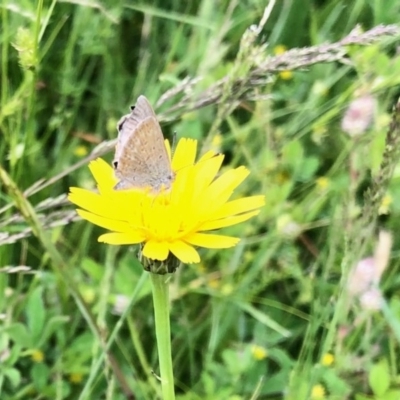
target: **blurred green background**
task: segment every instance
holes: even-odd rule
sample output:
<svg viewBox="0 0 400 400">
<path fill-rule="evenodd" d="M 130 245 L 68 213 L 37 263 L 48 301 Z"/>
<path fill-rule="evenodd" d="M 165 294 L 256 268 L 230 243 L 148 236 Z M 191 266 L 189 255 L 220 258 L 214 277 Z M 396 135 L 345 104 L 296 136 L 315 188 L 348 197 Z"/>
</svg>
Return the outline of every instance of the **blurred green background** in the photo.
<svg viewBox="0 0 400 400">
<path fill-rule="evenodd" d="M 313 399 L 400 400 L 399 346 L 400 324 L 398 241 L 400 202 L 399 170 L 395 159 L 390 160 L 392 180 L 379 186 L 381 195 L 377 222 L 363 240 L 364 193 L 380 170 L 391 113 L 399 95 L 400 65 L 397 36 L 377 38 L 368 45 L 343 47 L 343 60 L 266 74 L 264 83 L 249 88 L 233 105 L 228 102 L 235 97 L 234 84 L 223 89 L 233 92 L 192 111 L 190 105 L 171 111 L 184 93 L 194 100 L 221 79 L 244 79 L 256 66 L 254 53 L 265 59 L 298 48 L 337 42 L 346 36 L 359 24 L 360 33 L 380 24 L 397 24 L 400 6 L 397 0 L 278 0 L 247 57 L 238 57 L 242 37 L 250 26 L 259 24 L 268 2 L 256 0 L 234 1 L 60 1 L 2 0 L 0 23 L 0 134 L 1 166 L 11 179 L 2 178 L 0 214 L 0 387 L 1 399 L 123 399 L 127 398 L 92 329 L 71 290 L 81 293 L 105 338 L 112 332 L 133 294 L 133 306 L 111 346 L 113 356 L 136 399 L 160 399 L 152 303 L 149 282 L 140 280 L 144 272 L 136 259 L 137 249 L 127 246 L 113 247 L 96 242 L 103 230 L 77 219 L 73 206 L 65 198 L 70 186 L 95 188 L 85 157 L 103 141 L 117 138 L 116 122 L 143 93 L 168 122 L 161 123 L 166 136 L 198 138 L 203 151 L 212 148 L 225 154 L 225 168 L 246 165 L 252 172 L 236 195 L 266 194 L 266 204 L 258 217 L 223 232 L 243 238 L 237 248 L 225 250 L 201 250 L 201 265 L 184 265 L 171 277 L 173 361 L 178 399 Z M 185 88 L 159 106 L 155 105 L 164 93 L 178 87 Z M 392 236 L 379 240 L 379 229 L 390 231 Z M 74 285 L 57 271 L 65 267 Z M 187 78 L 202 78 L 191 86 L 185 83 Z M 33 219 L 27 200 L 35 210 L 38 220 Z M 112 151 L 103 156 L 110 162 Z"/>
</svg>

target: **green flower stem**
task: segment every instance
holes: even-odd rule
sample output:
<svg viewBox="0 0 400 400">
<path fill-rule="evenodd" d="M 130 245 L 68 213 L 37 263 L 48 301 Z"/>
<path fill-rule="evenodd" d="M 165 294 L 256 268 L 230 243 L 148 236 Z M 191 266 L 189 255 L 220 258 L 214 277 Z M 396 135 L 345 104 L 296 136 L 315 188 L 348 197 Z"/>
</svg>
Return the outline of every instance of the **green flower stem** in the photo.
<svg viewBox="0 0 400 400">
<path fill-rule="evenodd" d="M 153 273 L 150 273 L 152 285 L 156 332 L 159 360 L 160 372 L 162 388 L 163 400 L 175 400 L 174 383 L 173 370 L 172 366 L 171 347 L 170 319 L 169 312 L 169 289 L 166 275 L 161 275 Z"/>
</svg>

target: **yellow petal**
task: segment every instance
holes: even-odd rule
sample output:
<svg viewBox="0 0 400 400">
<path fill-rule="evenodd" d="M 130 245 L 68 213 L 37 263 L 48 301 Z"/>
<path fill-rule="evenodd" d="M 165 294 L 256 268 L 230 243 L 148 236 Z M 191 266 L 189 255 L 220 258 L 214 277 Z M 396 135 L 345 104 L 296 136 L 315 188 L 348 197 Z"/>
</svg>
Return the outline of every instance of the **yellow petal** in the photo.
<svg viewBox="0 0 400 400">
<path fill-rule="evenodd" d="M 208 248 L 227 248 L 235 246 L 240 240 L 240 239 L 233 237 L 211 234 L 195 233 L 184 240 L 193 245 Z"/>
<path fill-rule="evenodd" d="M 197 141 L 192 139 L 183 138 L 179 140 L 173 156 L 172 165 L 173 170 L 176 171 L 194 164 L 196 156 L 197 148 Z"/>
<path fill-rule="evenodd" d="M 97 193 L 84 189 L 74 187 L 70 187 L 70 192 L 68 196 L 69 201 L 70 201 L 79 207 L 86 209 L 92 209 L 92 205 L 98 204 L 102 200 L 101 196 Z M 98 213 L 97 212 L 93 210 L 94 213 Z"/>
<path fill-rule="evenodd" d="M 243 222 L 259 214 L 260 210 L 255 210 L 257 211 L 254 211 L 238 215 L 239 216 L 227 217 L 225 218 L 212 221 L 208 221 L 203 224 L 199 225 L 198 230 L 201 231 L 213 230 L 218 229 L 229 226 L 235 225 L 239 223 Z"/>
<path fill-rule="evenodd" d="M 224 159 L 224 155 L 220 154 L 213 157 L 197 163 L 195 167 L 196 181 L 196 190 L 195 197 L 197 197 L 197 193 L 201 193 L 207 187 L 212 183 L 221 167 L 222 163 Z"/>
<path fill-rule="evenodd" d="M 94 214 L 101 215 L 105 217 L 115 218 L 115 213 L 113 209 L 109 203 L 106 198 L 103 197 L 97 193 L 85 189 L 75 188 L 70 188 L 70 193 L 67 198 L 73 203 L 79 207 L 84 209 L 89 210 Z"/>
<path fill-rule="evenodd" d="M 210 190 L 212 190 L 216 193 L 220 193 L 229 192 L 233 191 L 236 187 L 240 185 L 249 174 L 249 170 L 243 166 L 232 170 L 229 170 L 224 173 L 210 185 Z"/>
<path fill-rule="evenodd" d="M 163 261 L 168 257 L 169 251 L 168 243 L 166 242 L 161 242 L 153 240 L 148 240 L 150 241 L 147 241 L 143 249 L 143 255 L 148 258 L 156 260 Z"/>
<path fill-rule="evenodd" d="M 101 235 L 98 239 L 99 242 L 101 242 L 114 245 L 121 245 L 138 244 L 144 241 L 145 237 L 139 234 L 139 232 L 130 232 L 128 233 L 108 233 Z"/>
<path fill-rule="evenodd" d="M 209 218 L 218 219 L 245 212 L 261 207 L 265 205 L 265 197 L 262 195 L 256 196 L 247 197 L 230 201 L 226 203 L 214 214 L 209 216 Z"/>
<path fill-rule="evenodd" d="M 128 193 L 120 193 L 114 192 L 112 196 L 111 192 L 107 195 L 96 193 L 85 189 L 75 188 L 70 188 L 70 192 L 68 199 L 79 207 L 90 211 L 95 214 L 112 219 L 127 220 L 136 221 L 131 219 L 134 215 L 131 210 L 136 210 L 138 201 L 133 198 L 132 195 L 128 196 Z M 118 207 L 114 206 L 118 203 Z"/>
<path fill-rule="evenodd" d="M 106 162 L 102 159 L 99 158 L 90 162 L 89 167 L 97 183 L 100 193 L 106 193 L 111 191 L 118 181 L 114 174 L 113 168 Z"/>
<path fill-rule="evenodd" d="M 197 202 L 198 212 L 202 215 L 209 215 L 214 213 L 229 199 L 232 194 L 234 189 L 248 176 L 249 172 L 246 168 L 240 167 L 233 170 L 227 171 L 215 180 L 211 184 L 207 189 L 203 191 L 202 195 L 198 197 L 198 204 Z"/>
<path fill-rule="evenodd" d="M 222 155 L 221 153 L 217 153 L 212 150 L 210 150 L 207 152 L 202 156 L 201 157 L 198 161 L 199 162 L 201 162 L 208 159 L 215 157 L 217 155 Z"/>
<path fill-rule="evenodd" d="M 200 257 L 198 253 L 194 248 L 193 246 L 189 245 L 188 244 L 181 241 L 176 241 L 174 242 L 169 244 L 170 251 L 182 262 L 185 263 L 199 263 L 200 261 Z"/>
<path fill-rule="evenodd" d="M 78 209 L 77 212 L 82 218 L 94 224 L 112 231 L 117 232 L 128 232 L 132 231 L 132 226 L 125 221 L 122 221 L 103 217 L 92 213 L 87 211 Z"/>
</svg>

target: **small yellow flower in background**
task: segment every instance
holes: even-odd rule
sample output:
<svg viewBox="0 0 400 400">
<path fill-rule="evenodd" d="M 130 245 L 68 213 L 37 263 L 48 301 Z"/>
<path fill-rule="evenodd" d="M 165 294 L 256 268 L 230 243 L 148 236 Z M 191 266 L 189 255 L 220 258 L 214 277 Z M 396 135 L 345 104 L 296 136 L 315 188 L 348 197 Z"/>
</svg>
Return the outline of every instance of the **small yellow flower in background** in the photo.
<svg viewBox="0 0 400 400">
<path fill-rule="evenodd" d="M 330 179 L 326 177 L 320 177 L 316 179 L 316 184 L 317 188 L 321 191 L 325 191 L 328 187 L 330 184 Z"/>
<path fill-rule="evenodd" d="M 212 279 L 207 282 L 208 287 L 210 287 L 212 289 L 218 289 L 220 287 L 221 283 L 220 279 L 216 278 L 214 279 Z"/>
<path fill-rule="evenodd" d="M 221 289 L 221 293 L 226 296 L 229 296 L 234 290 L 234 286 L 232 284 L 228 283 L 227 283 L 223 285 Z"/>
<path fill-rule="evenodd" d="M 334 361 L 334 357 L 333 354 L 329 353 L 325 353 L 322 357 L 321 360 L 321 364 L 324 366 L 330 366 L 332 365 Z"/>
<path fill-rule="evenodd" d="M 278 45 L 274 47 L 273 51 L 275 55 L 281 55 L 287 51 L 287 47 L 284 45 Z"/>
<path fill-rule="evenodd" d="M 287 50 L 286 46 L 282 45 L 276 45 L 273 50 L 274 54 L 278 56 L 284 54 Z M 278 73 L 281 79 L 286 80 L 290 80 L 293 76 L 293 72 L 289 70 L 285 70 Z"/>
<path fill-rule="evenodd" d="M 96 291 L 91 287 L 85 286 L 81 288 L 81 292 L 83 299 L 84 297 L 85 302 L 89 304 L 93 303 L 96 297 Z"/>
<path fill-rule="evenodd" d="M 268 355 L 268 354 L 267 350 L 263 347 L 258 345 L 253 345 L 251 348 L 251 352 L 253 356 L 256 360 L 261 360 L 265 359 Z"/>
<path fill-rule="evenodd" d="M 279 72 L 279 74 L 280 78 L 284 80 L 288 80 L 292 79 L 293 75 L 293 72 L 290 70 L 286 70 Z"/>
<path fill-rule="evenodd" d="M 30 352 L 30 353 L 32 361 L 36 362 L 37 363 L 41 363 L 44 359 L 44 354 L 41 350 L 37 349 L 35 349 Z"/>
<path fill-rule="evenodd" d="M 318 384 L 319 385 L 314 385 L 311 391 L 311 400 L 321 400 L 325 398 L 325 396 L 326 392 L 324 387 L 322 385 Z"/>
<path fill-rule="evenodd" d="M 165 261 L 171 253 L 183 263 L 200 263 L 200 256 L 195 247 L 201 247 L 219 249 L 233 247 L 239 242 L 238 238 L 210 233 L 211 231 L 243 222 L 258 214 L 265 201 L 262 195 L 229 200 L 235 189 L 250 173 L 244 166 L 232 169 L 218 175 L 224 156 L 211 151 L 202 156 L 196 163 L 197 141 L 192 139 L 181 139 L 178 143 L 172 159 L 172 168 L 175 173 L 175 179 L 170 190 L 154 193 L 148 190 L 133 189 L 127 190 L 114 190 L 117 179 L 111 166 L 101 159 L 91 162 L 89 167 L 97 183 L 98 193 L 79 188 L 70 188 L 69 200 L 81 208 L 76 211 L 82 218 L 111 231 L 99 237 L 98 241 L 114 245 L 143 244 L 142 255 L 153 260 Z"/>
<path fill-rule="evenodd" d="M 392 196 L 388 194 L 386 194 L 383 198 L 379 208 L 379 215 L 384 215 L 388 214 L 390 209 L 390 205 L 392 204 L 393 200 Z"/>
<path fill-rule="evenodd" d="M 218 133 L 212 139 L 211 143 L 211 147 L 214 152 L 219 153 L 221 149 L 222 139 L 222 135 Z"/>
<path fill-rule="evenodd" d="M 71 373 L 69 376 L 69 380 L 71 383 L 78 384 L 82 382 L 83 378 L 83 374 L 81 373 Z"/>
<path fill-rule="evenodd" d="M 201 274 L 205 274 L 207 272 L 207 268 L 206 267 L 203 263 L 199 263 L 197 266 L 197 268 L 196 268 L 199 273 Z"/>
<path fill-rule="evenodd" d="M 79 145 L 75 147 L 74 151 L 74 155 L 79 157 L 83 157 L 87 155 L 88 154 L 88 150 L 86 146 L 82 145 Z"/>
</svg>

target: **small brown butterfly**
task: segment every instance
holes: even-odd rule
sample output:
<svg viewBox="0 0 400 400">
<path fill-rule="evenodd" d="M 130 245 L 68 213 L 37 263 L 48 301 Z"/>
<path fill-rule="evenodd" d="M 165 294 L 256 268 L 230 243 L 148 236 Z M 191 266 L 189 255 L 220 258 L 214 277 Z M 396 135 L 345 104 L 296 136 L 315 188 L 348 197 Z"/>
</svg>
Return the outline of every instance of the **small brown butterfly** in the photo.
<svg viewBox="0 0 400 400">
<path fill-rule="evenodd" d="M 163 188 L 168 190 L 175 178 L 175 174 L 172 169 L 171 162 L 165 146 L 164 139 L 160 125 L 152 108 L 145 96 L 141 95 L 138 99 L 136 105 L 132 108 L 131 113 L 126 115 L 121 118 L 117 125 L 118 133 L 118 140 L 113 164 L 116 176 L 120 181 L 115 185 L 114 189 L 118 190 L 123 189 L 150 187 L 153 192 L 158 192 Z"/>
</svg>

